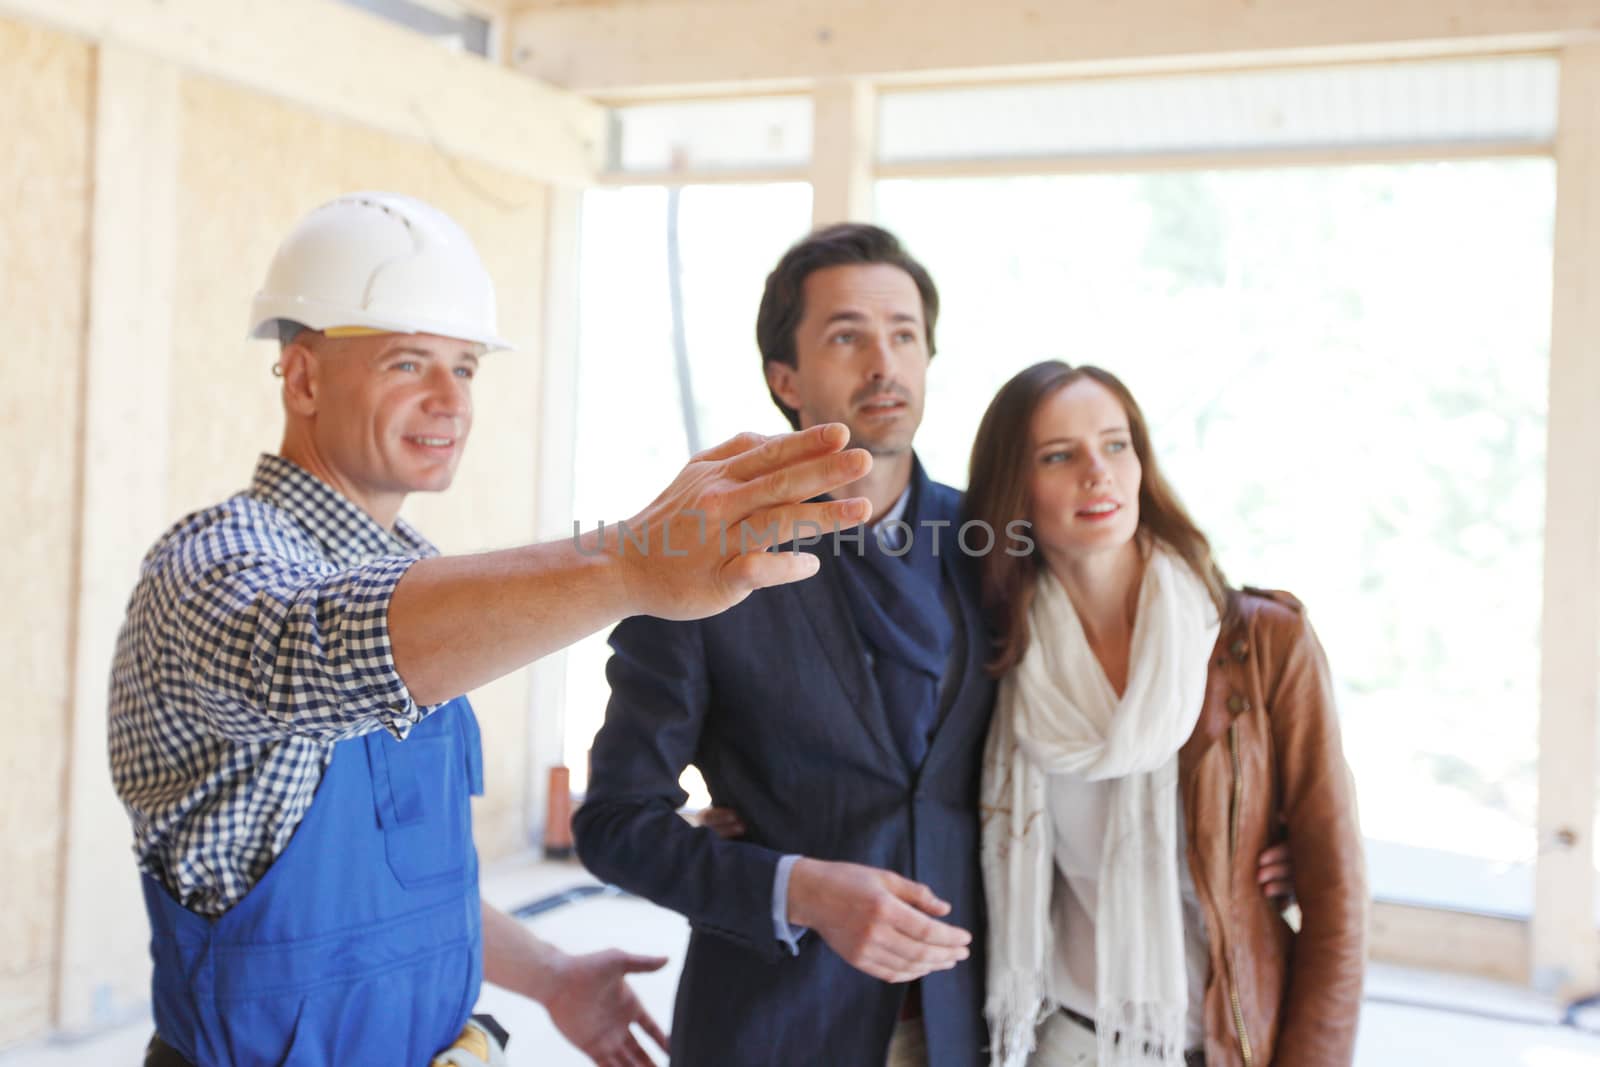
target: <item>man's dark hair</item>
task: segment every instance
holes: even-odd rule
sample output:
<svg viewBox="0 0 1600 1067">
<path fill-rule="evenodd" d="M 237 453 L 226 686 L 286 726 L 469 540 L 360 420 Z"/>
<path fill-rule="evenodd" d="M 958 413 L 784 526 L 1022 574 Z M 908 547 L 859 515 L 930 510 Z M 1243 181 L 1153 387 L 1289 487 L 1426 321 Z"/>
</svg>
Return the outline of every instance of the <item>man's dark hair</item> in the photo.
<svg viewBox="0 0 1600 1067">
<path fill-rule="evenodd" d="M 921 296 L 929 357 L 935 353 L 935 328 L 939 306 L 937 290 L 927 270 L 907 253 L 895 235 L 877 226 L 859 223 L 840 223 L 817 230 L 790 248 L 767 278 L 757 318 L 756 336 L 763 363 L 775 362 L 797 367 L 795 332 L 804 314 L 804 280 L 815 271 L 842 265 L 887 264 L 904 270 L 915 283 Z M 798 413 L 783 403 L 769 388 L 773 400 L 794 428 L 800 429 Z"/>
</svg>

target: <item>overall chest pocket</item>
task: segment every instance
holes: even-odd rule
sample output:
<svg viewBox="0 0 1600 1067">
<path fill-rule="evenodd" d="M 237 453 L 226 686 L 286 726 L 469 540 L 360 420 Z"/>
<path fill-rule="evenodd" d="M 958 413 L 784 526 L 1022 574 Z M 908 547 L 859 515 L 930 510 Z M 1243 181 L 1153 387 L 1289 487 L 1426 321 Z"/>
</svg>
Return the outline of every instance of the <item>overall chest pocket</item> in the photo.
<svg viewBox="0 0 1600 1067">
<path fill-rule="evenodd" d="M 403 742 L 380 730 L 366 736 L 377 818 L 383 833 L 388 864 L 397 880 L 409 889 L 462 878 L 472 850 L 470 795 L 482 793 L 481 761 L 476 724 L 466 700 L 457 700 L 419 723 Z"/>
</svg>

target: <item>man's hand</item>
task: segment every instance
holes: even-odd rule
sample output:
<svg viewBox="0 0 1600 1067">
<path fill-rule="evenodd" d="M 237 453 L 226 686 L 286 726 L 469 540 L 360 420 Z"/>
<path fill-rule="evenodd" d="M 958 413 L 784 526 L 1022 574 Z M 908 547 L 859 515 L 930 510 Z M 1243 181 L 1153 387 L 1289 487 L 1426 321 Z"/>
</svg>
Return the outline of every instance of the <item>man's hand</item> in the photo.
<svg viewBox="0 0 1600 1067">
<path fill-rule="evenodd" d="M 1294 890 L 1292 856 L 1287 842 L 1281 842 L 1264 850 L 1258 860 L 1258 882 L 1265 896 L 1283 905 L 1287 905 L 1294 898 Z"/>
<path fill-rule="evenodd" d="M 698 812 L 698 820 L 700 825 L 711 830 L 722 839 L 735 839 L 743 836 L 747 829 L 737 811 L 733 808 L 712 806 Z"/>
<path fill-rule="evenodd" d="M 668 1049 L 668 1037 L 645 1011 L 625 979 L 626 974 L 656 971 L 666 964 L 666 958 L 636 956 L 613 949 L 574 957 L 539 939 L 514 918 L 484 902 L 482 906 L 483 934 L 483 973 L 486 981 L 543 1004 L 561 1034 L 602 1067 L 652 1067 L 653 1063 L 629 1028 L 636 1023 L 664 1051 Z"/>
<path fill-rule="evenodd" d="M 630 522 L 626 540 L 608 530 L 604 547 L 619 554 L 630 612 L 681 620 L 713 615 L 743 600 L 752 590 L 806 578 L 817 570 L 817 559 L 801 552 L 767 553 L 764 549 L 809 535 L 857 525 L 870 517 L 870 504 L 861 498 L 803 503 L 809 499 L 861 479 L 871 468 L 871 457 L 861 448 L 840 452 L 848 442 L 848 430 L 838 423 L 769 438 L 744 433 L 695 456 L 666 490 Z"/>
<path fill-rule="evenodd" d="M 654 1063 L 629 1027 L 635 1022 L 663 1052 L 669 1051 L 669 1037 L 643 1008 L 624 976 L 658 970 L 668 962 L 664 957 L 642 957 L 613 949 L 591 954 L 566 957 L 555 966 L 554 991 L 544 1004 L 561 1035 L 601 1067 L 653 1067 Z"/>
<path fill-rule="evenodd" d="M 789 886 L 789 922 L 813 929 L 842 959 L 867 974 L 888 982 L 909 982 L 937 970 L 949 969 L 969 956 L 970 932 L 932 918 L 949 914 L 951 907 L 928 888 L 891 872 L 861 865 L 803 858 L 794 865 Z"/>
</svg>

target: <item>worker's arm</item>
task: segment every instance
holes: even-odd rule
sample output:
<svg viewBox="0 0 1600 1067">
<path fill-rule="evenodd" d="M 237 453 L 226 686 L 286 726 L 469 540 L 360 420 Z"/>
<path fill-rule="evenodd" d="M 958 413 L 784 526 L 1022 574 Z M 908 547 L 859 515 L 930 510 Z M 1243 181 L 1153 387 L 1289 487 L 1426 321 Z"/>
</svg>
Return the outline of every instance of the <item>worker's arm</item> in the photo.
<svg viewBox="0 0 1600 1067">
<path fill-rule="evenodd" d="M 400 737 L 433 706 L 489 681 L 626 615 L 647 613 L 680 617 L 709 614 L 731 605 L 755 588 L 808 576 L 817 566 L 811 555 L 756 551 L 790 536 L 797 521 L 846 526 L 863 520 L 869 507 L 862 499 L 792 505 L 859 477 L 871 461 L 862 451 L 839 452 L 848 435 L 834 425 L 767 440 L 746 434 L 695 458 L 658 500 L 631 522 L 632 537 L 619 552 L 614 528 L 580 546 L 568 541 L 473 556 L 426 559 L 390 555 L 343 569 L 318 556 L 313 545 L 286 553 L 295 531 L 266 529 L 247 513 L 213 525 L 181 550 L 149 564 L 129 616 L 156 622 L 131 634 L 125 652 L 163 660 L 162 677 L 185 687 L 213 732 L 242 743 L 296 736 L 335 741 L 383 726 Z M 741 537 L 741 522 L 758 532 Z"/>
<path fill-rule="evenodd" d="M 580 538 L 478 555 L 421 560 L 410 567 L 394 589 L 387 615 L 394 666 L 418 704 L 441 702 L 497 678 L 627 616 L 645 614 L 674 619 L 696 619 L 723 611 L 756 589 L 805 578 L 815 572 L 818 562 L 806 553 L 770 553 L 759 550 L 795 539 L 797 525 L 811 523 L 824 530 L 865 521 L 871 508 L 864 500 L 804 502 L 859 479 L 870 467 L 870 457 L 860 449 L 841 452 L 849 437 L 843 425 L 831 424 L 769 439 L 744 434 L 695 457 L 649 507 L 629 521 L 630 537 L 622 541 L 609 523 L 603 538 L 593 529 Z"/>
<path fill-rule="evenodd" d="M 642 1006 L 625 979 L 628 974 L 656 971 L 666 964 L 666 958 L 637 956 L 617 950 L 572 956 L 537 938 L 515 919 L 484 902 L 482 906 L 484 980 L 533 1000 L 545 1006 L 558 1030 L 576 1047 L 598 1063 L 651 1063 L 629 1027 L 635 1023 L 664 1051 L 668 1051 L 668 1036 Z"/>
</svg>

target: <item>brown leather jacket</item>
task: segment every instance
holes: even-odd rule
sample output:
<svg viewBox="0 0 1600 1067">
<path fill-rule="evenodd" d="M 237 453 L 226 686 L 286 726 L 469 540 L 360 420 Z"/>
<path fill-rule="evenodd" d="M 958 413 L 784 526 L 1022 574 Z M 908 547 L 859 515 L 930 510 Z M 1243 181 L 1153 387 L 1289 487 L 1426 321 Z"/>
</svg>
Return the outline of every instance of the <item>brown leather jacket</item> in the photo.
<svg viewBox="0 0 1600 1067">
<path fill-rule="evenodd" d="M 1206 918 L 1212 961 L 1205 996 L 1207 1066 L 1347 1067 L 1352 1061 L 1364 973 L 1367 889 L 1353 784 L 1344 761 L 1327 662 L 1298 601 L 1288 594 L 1247 589 L 1239 593 L 1213 653 L 1202 714 L 1180 754 L 1180 779 L 1188 832 L 1188 858 Z M 1257 856 L 1286 835 L 1290 845 L 1301 924 L 1297 934 L 1256 883 Z"/>
</svg>

